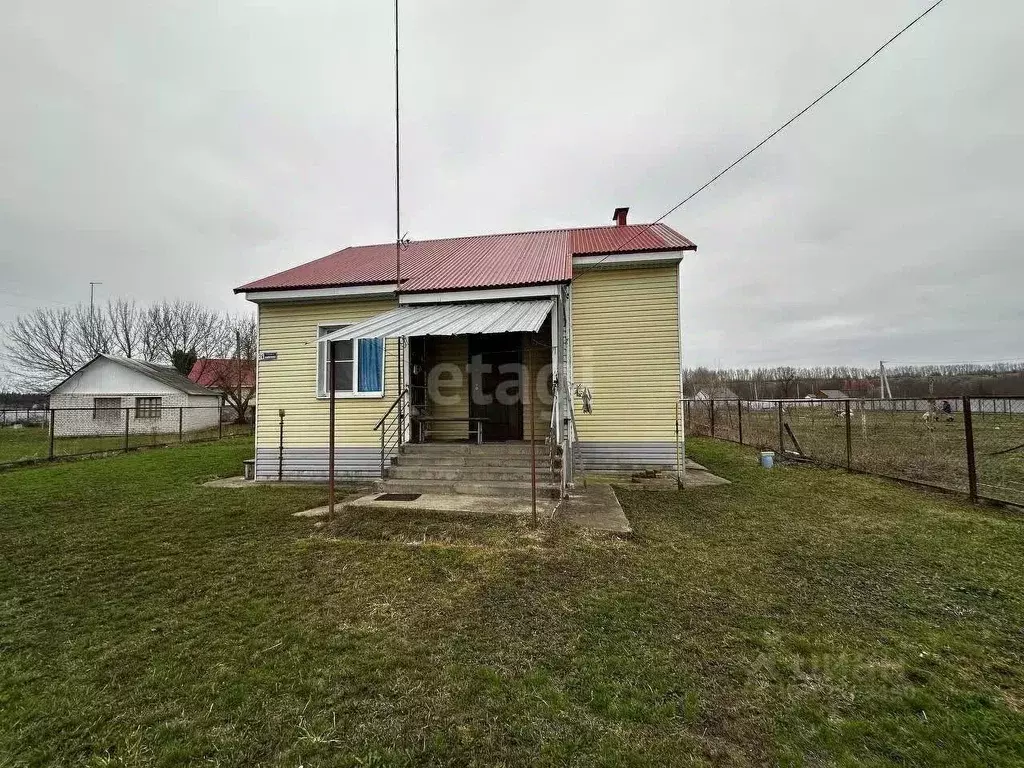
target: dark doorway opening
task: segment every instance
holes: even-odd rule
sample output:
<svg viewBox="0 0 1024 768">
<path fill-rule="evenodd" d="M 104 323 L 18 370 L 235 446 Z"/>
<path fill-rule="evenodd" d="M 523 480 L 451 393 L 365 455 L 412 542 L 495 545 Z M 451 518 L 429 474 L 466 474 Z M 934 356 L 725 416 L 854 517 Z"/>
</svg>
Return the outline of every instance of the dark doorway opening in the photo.
<svg viewBox="0 0 1024 768">
<path fill-rule="evenodd" d="M 522 339 L 520 334 L 470 334 L 468 344 L 470 371 L 479 371 L 470 375 L 470 390 L 469 417 L 474 418 L 483 418 L 483 441 L 488 442 L 523 440 L 523 414 L 521 393 Z"/>
</svg>

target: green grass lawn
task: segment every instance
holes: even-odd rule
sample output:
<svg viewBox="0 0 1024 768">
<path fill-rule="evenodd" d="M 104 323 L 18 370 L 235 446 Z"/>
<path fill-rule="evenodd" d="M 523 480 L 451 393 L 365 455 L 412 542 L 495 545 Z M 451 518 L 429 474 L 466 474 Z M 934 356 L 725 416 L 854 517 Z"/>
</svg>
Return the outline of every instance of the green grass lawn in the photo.
<svg viewBox="0 0 1024 768">
<path fill-rule="evenodd" d="M 853 468 L 902 478 L 967 492 L 969 486 L 966 453 L 966 441 L 962 414 L 955 414 L 952 422 L 931 423 L 924 421 L 920 412 L 858 410 L 855 405 L 851 413 L 851 448 Z M 980 495 L 1024 506 L 1024 415 L 977 413 L 973 419 L 976 462 Z M 846 465 L 846 439 L 845 416 L 835 416 L 843 407 L 834 405 L 788 407 L 784 416 L 805 454 L 816 460 L 842 466 Z M 773 409 L 744 411 L 743 436 L 745 444 L 777 450 L 779 444 L 778 415 Z M 731 405 L 721 402 L 716 405 L 715 435 L 724 439 L 739 441 L 738 414 L 734 401 Z M 692 431 L 705 436 L 710 434 L 710 420 L 707 406 L 692 406 L 690 427 Z M 787 434 L 784 439 L 787 451 L 795 448 Z"/>
<path fill-rule="evenodd" d="M 166 449 L 0 473 L 0 765 L 565 765 L 1020 765 L 1024 755 L 1024 518 L 861 476 L 803 466 L 758 470 L 751 450 L 713 441 L 690 441 L 691 455 L 734 484 L 682 492 L 624 491 L 619 495 L 637 533 L 632 541 L 491 520 L 344 516 L 321 527 L 290 513 L 326 501 L 323 488 L 207 489 L 202 480 L 237 473 L 252 444 L 247 440 Z"/>
<path fill-rule="evenodd" d="M 47 458 L 49 454 L 49 429 L 44 426 L 32 426 L 23 428 L 0 427 L 0 465 L 13 464 Z M 125 444 L 123 433 L 113 435 L 91 436 L 57 436 L 54 442 L 54 455 L 58 458 L 65 458 L 88 454 L 123 451 Z M 243 434 L 251 434 L 252 427 L 250 423 L 242 424 L 224 423 L 218 431 L 217 427 L 185 432 L 182 436 L 184 441 L 203 441 L 217 439 L 220 434 L 226 437 Z M 177 443 L 179 439 L 177 431 L 159 433 L 133 433 L 129 435 L 128 446 L 132 449 Z"/>
</svg>

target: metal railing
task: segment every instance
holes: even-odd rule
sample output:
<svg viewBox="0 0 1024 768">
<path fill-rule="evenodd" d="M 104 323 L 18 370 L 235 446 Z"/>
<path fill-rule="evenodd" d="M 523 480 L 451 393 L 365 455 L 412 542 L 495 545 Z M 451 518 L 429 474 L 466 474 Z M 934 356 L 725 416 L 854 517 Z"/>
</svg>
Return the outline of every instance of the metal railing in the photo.
<svg viewBox="0 0 1024 768">
<path fill-rule="evenodd" d="M 191 442 L 204 442 L 254 433 L 251 410 L 241 422 L 234 408 L 227 406 L 165 406 L 136 404 L 125 407 L 115 406 L 61 408 L 45 409 L 40 417 L 0 426 L 0 470 L 66 458 L 96 456 Z"/>
<path fill-rule="evenodd" d="M 404 441 L 410 407 L 408 386 L 402 390 L 388 409 L 374 427 L 374 431 L 380 431 L 380 466 L 381 478 L 386 477 L 385 469 L 392 456 L 399 451 Z"/>
<path fill-rule="evenodd" d="M 956 398 L 917 399 L 783 400 L 687 400 L 684 404 L 687 435 L 723 439 L 823 464 L 967 494 L 970 498 L 1024 505 L 1024 397 L 964 397 Z"/>
</svg>

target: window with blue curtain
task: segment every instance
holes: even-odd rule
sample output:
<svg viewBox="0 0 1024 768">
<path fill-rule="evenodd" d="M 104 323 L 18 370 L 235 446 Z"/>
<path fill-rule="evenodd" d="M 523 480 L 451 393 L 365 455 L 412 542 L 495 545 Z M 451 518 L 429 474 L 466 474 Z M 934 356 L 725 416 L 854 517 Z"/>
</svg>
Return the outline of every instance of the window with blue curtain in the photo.
<svg viewBox="0 0 1024 768">
<path fill-rule="evenodd" d="M 358 392 L 381 392 L 383 388 L 383 374 L 384 340 L 380 338 L 358 340 Z"/>
</svg>

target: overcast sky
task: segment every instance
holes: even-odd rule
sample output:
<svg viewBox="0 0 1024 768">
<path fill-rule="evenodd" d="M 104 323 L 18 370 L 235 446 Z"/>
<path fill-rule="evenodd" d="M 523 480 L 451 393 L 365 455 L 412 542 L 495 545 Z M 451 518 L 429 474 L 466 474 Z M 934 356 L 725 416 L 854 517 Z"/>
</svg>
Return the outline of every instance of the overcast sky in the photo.
<svg viewBox="0 0 1024 768">
<path fill-rule="evenodd" d="M 36 306 L 88 301 L 89 280 L 102 281 L 96 297 L 189 298 L 234 311 L 246 307 L 232 287 L 352 244 L 391 240 L 394 231 L 392 9 L 384 0 L 282 0 L 275 2 L 7 0 L 0 32 L 0 323 Z M 1024 4 L 1015 0 L 948 0 L 815 110 L 666 221 L 697 243 L 699 251 L 685 261 L 684 352 L 688 365 L 827 364 L 1024 358 L 1024 215 Z M 630 205 L 632 222 L 653 220 L 830 85 L 929 4 L 929 0 L 733 2 L 559 0 L 435 0 L 403 3 L 403 227 L 412 239 L 607 223 L 615 206 Z"/>
</svg>

